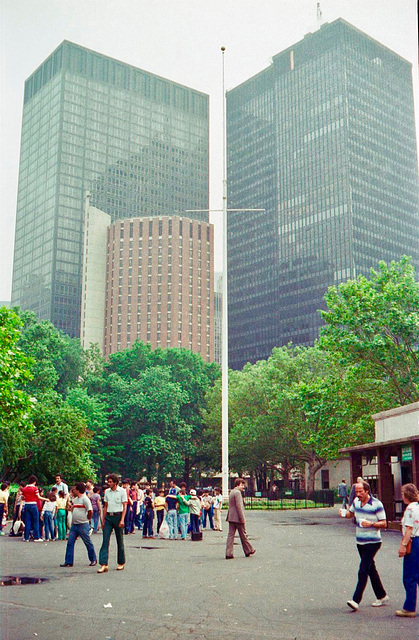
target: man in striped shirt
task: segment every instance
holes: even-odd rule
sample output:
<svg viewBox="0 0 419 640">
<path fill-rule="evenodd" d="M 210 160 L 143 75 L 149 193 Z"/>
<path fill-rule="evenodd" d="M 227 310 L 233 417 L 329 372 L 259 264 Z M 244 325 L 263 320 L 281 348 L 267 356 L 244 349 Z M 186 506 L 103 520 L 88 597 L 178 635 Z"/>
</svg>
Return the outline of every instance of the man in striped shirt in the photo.
<svg viewBox="0 0 419 640">
<path fill-rule="evenodd" d="M 387 526 L 386 516 L 383 505 L 379 500 L 371 496 L 370 488 L 368 482 L 362 481 L 355 485 L 356 498 L 348 511 L 341 509 L 340 513 L 342 517 L 351 518 L 355 515 L 356 523 L 356 538 L 357 548 L 361 559 L 358 574 L 358 582 L 352 599 L 347 602 L 348 606 L 357 612 L 369 577 L 377 600 L 373 602 L 371 606 L 378 607 L 383 605 L 389 600 L 376 568 L 374 558 L 381 546 L 381 530 Z"/>
</svg>

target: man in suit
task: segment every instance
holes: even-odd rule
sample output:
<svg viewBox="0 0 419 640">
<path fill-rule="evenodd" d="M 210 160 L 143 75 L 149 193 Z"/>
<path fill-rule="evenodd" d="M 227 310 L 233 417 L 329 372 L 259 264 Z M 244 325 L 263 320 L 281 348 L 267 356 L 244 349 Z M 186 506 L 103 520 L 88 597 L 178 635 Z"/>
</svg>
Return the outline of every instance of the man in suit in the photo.
<svg viewBox="0 0 419 640">
<path fill-rule="evenodd" d="M 252 546 L 248 539 L 245 527 L 245 513 L 243 497 L 243 493 L 246 487 L 246 481 L 242 478 L 236 478 L 234 488 L 231 492 L 229 498 L 229 505 L 227 517 L 227 521 L 229 524 L 229 529 L 226 547 L 226 559 L 232 559 L 234 555 L 233 549 L 235 533 L 238 531 L 244 552 L 246 557 L 253 555 L 256 551 Z"/>
</svg>

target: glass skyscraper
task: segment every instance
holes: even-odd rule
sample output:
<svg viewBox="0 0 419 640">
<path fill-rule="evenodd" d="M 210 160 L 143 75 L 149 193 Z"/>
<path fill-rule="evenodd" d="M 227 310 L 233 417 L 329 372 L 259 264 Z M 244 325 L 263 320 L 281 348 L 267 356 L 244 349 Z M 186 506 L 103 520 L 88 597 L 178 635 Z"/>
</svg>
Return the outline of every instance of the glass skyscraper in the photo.
<svg viewBox="0 0 419 640">
<path fill-rule="evenodd" d="M 229 213 L 228 241 L 229 251 L 229 363 L 234 369 L 268 356 L 273 347 L 289 343 L 311 345 L 318 335 L 321 319 L 317 310 L 324 307 L 323 296 L 327 287 L 368 272 L 381 261 L 399 260 L 403 253 L 412 256 L 415 266 L 419 267 L 418 174 L 411 69 L 410 63 L 340 18 L 305 36 L 303 40 L 275 56 L 271 66 L 227 93 L 228 203 L 229 208 L 264 208 L 264 213 Z"/>
<path fill-rule="evenodd" d="M 110 214 L 113 220 L 129 217 L 182 214 L 185 209 L 208 209 L 208 96 L 202 93 L 68 42 L 64 41 L 25 82 L 13 276 L 12 304 L 35 311 L 39 318 L 48 319 L 71 336 L 80 336 L 80 321 L 84 199 L 86 190 L 91 193 L 90 203 Z M 196 214 L 196 218 L 207 221 L 209 214 Z"/>
</svg>

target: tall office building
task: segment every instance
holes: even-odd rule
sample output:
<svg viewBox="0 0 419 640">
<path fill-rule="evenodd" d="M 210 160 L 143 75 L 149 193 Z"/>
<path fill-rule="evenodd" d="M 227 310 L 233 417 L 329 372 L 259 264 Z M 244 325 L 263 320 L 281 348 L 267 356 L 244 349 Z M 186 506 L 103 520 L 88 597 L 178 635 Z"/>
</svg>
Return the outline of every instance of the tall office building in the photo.
<svg viewBox="0 0 419 640">
<path fill-rule="evenodd" d="M 264 208 L 262 213 L 229 213 L 229 363 L 234 369 L 268 356 L 273 347 L 289 343 L 311 345 L 318 335 L 321 319 L 317 310 L 324 307 L 323 297 L 327 287 L 368 272 L 381 261 L 399 260 L 403 253 L 412 256 L 415 265 L 419 266 L 418 178 L 411 66 L 409 62 L 343 20 L 339 19 L 321 28 L 274 57 L 271 66 L 227 93 L 228 203 L 231 208 Z"/>
<path fill-rule="evenodd" d="M 111 215 L 112 220 L 128 217 L 182 214 L 185 209 L 208 209 L 208 96 L 202 93 L 68 42 L 64 41 L 25 82 L 12 296 L 12 304 L 34 310 L 39 317 L 48 319 L 71 336 L 80 336 L 81 287 L 84 199 L 85 191 L 91 192 L 91 204 Z M 196 214 L 197 219 L 208 221 L 208 214 Z"/>
<path fill-rule="evenodd" d="M 213 226 L 206 222 L 175 216 L 124 219 L 111 223 L 110 215 L 91 206 L 86 206 L 81 329 L 81 344 L 86 349 L 91 342 L 99 344 L 105 356 L 130 347 L 138 339 L 154 348 L 182 347 L 199 354 L 208 362 L 214 361 L 214 249 Z"/>
</svg>

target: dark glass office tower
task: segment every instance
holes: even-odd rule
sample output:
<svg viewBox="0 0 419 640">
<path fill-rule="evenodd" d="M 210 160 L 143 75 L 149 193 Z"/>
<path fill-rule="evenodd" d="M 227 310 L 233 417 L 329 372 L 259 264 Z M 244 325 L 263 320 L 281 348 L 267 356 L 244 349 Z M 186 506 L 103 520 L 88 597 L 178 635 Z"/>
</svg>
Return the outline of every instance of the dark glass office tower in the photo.
<svg viewBox="0 0 419 640">
<path fill-rule="evenodd" d="M 229 363 L 234 369 L 268 356 L 273 347 L 289 343 L 309 345 L 317 338 L 321 320 L 317 310 L 324 307 L 323 296 L 327 287 L 368 272 L 381 261 L 399 260 L 402 254 L 411 255 L 417 268 L 419 263 L 418 179 L 411 64 L 342 19 L 323 26 L 316 32 L 274 57 L 270 67 L 227 93 L 228 201 L 229 208 L 265 208 L 263 213 L 229 213 Z"/>
<path fill-rule="evenodd" d="M 80 329 L 82 236 L 85 191 L 91 191 L 90 203 L 110 214 L 113 220 L 126 217 L 182 214 L 185 209 L 208 209 L 208 95 L 199 92 L 68 42 L 64 41 L 27 80 L 25 84 L 13 278 L 12 304 L 34 310 L 39 317 L 48 319 L 71 336 L 78 336 Z M 208 214 L 196 214 L 197 219 L 208 220 Z"/>
</svg>

